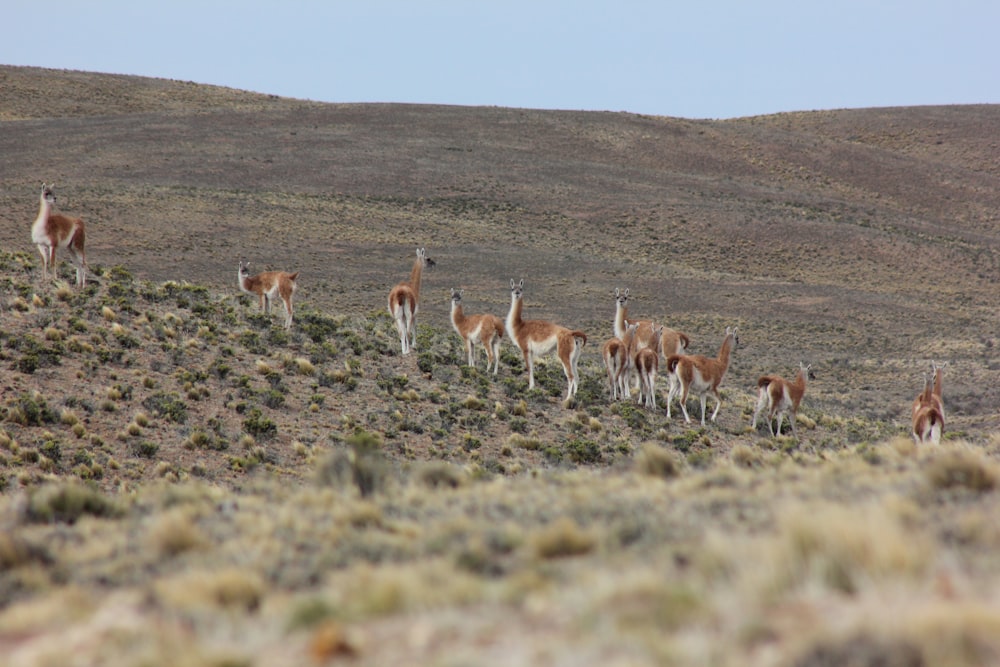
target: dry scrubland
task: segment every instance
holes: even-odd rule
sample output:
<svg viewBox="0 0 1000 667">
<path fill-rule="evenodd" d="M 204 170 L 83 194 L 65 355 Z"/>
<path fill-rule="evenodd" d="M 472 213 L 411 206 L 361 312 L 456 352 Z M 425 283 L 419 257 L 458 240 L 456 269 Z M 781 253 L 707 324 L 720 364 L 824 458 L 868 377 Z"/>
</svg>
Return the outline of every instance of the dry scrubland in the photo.
<svg viewBox="0 0 1000 667">
<path fill-rule="evenodd" d="M 982 665 L 1000 661 L 1000 595 L 996 325 L 999 109 L 991 106 L 800 113 L 726 121 L 696 121 L 617 114 L 310 103 L 168 81 L 0 66 L 0 322 L 0 654 L 8 664 L 192 665 L 413 664 L 444 665 Z M 609 399 L 596 349 L 611 332 L 615 286 L 632 288 L 631 314 L 662 320 L 692 336 L 694 352 L 714 354 L 728 324 L 741 329 L 718 424 L 700 428 Z M 562 369 L 550 360 L 529 393 L 520 355 L 505 341 L 498 377 L 461 365 L 465 353 L 448 323 L 448 289 L 464 286 L 466 312 L 507 312 L 509 278 L 525 277 L 525 314 L 584 329 L 590 335 L 577 401 L 565 406 Z M 100 281 L 82 290 L 43 282 L 28 233 L 41 181 L 55 181 L 59 209 L 86 219 L 89 260 Z M 750 431 L 754 379 L 765 371 L 791 375 L 801 360 L 817 370 L 800 410 L 799 441 Z M 235 290 L 237 260 L 303 273 L 291 332 Z M 407 275 L 418 244 L 438 263 L 425 273 L 417 351 L 404 358 L 383 302 L 390 286 Z M 909 405 L 931 360 L 945 361 L 946 437 L 941 446 L 916 448 L 907 436 Z"/>
</svg>

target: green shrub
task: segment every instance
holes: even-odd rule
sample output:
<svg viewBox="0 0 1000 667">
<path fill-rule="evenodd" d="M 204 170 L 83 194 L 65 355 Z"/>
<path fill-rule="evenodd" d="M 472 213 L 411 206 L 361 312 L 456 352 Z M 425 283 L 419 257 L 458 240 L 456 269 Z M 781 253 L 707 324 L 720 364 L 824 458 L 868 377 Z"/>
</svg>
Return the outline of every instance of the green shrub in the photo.
<svg viewBox="0 0 1000 667">
<path fill-rule="evenodd" d="M 345 441 L 352 448 L 354 455 L 354 465 L 353 478 L 362 496 L 370 495 L 381 486 L 387 474 L 388 467 L 382 451 L 382 441 L 377 435 L 363 430 L 359 430 Z"/>
<path fill-rule="evenodd" d="M 618 413 L 629 427 L 636 430 L 644 430 L 648 425 L 648 419 L 646 410 L 632 403 L 624 402 L 616 403 L 612 411 Z"/>
<path fill-rule="evenodd" d="M 566 445 L 566 452 L 572 462 L 579 464 L 589 464 L 600 463 L 603 459 L 599 446 L 593 441 L 581 439 L 572 439 Z"/>
<path fill-rule="evenodd" d="M 48 440 L 43 443 L 39 449 L 40 453 L 57 463 L 61 461 L 62 455 L 62 450 L 59 441 L 55 440 Z"/>
<path fill-rule="evenodd" d="M 159 449 L 159 445 L 150 441 L 140 440 L 129 445 L 129 450 L 133 455 L 145 458 L 151 458 L 155 457 Z"/>
<path fill-rule="evenodd" d="M 176 423 L 185 423 L 188 417 L 186 404 L 182 401 L 177 393 L 158 392 L 149 396 L 143 401 L 143 405 L 146 409 L 160 417 Z"/>
<path fill-rule="evenodd" d="M 285 395 L 280 391 L 273 389 L 269 389 L 263 392 L 262 400 L 263 404 L 267 407 L 274 409 L 282 407 L 285 403 Z"/>
<path fill-rule="evenodd" d="M 100 517 L 119 517 L 122 513 L 118 505 L 95 489 L 80 483 L 69 482 L 43 486 L 30 493 L 25 512 L 26 521 L 34 523 L 45 523 L 58 522 L 71 524 L 85 514 Z"/>
<path fill-rule="evenodd" d="M 58 421 L 59 417 L 55 410 L 49 408 L 46 400 L 38 391 L 30 394 L 24 393 L 8 404 L 6 411 L 6 420 L 25 426 L 37 426 Z"/>
<path fill-rule="evenodd" d="M 246 419 L 243 422 L 243 428 L 245 432 L 256 437 L 270 437 L 277 433 L 277 426 L 272 420 L 263 415 L 262 411 L 258 408 L 253 408 L 248 411 Z"/>
<path fill-rule="evenodd" d="M 245 331 L 239 335 L 238 339 L 241 345 L 249 352 L 254 354 L 263 355 L 268 354 L 268 347 L 257 332 L 251 331 Z"/>
<path fill-rule="evenodd" d="M 296 319 L 296 326 L 300 330 L 315 343 L 321 343 L 332 337 L 337 333 L 339 326 L 336 321 L 329 317 L 313 312 L 307 312 L 298 315 Z"/>
<path fill-rule="evenodd" d="M 61 361 L 61 357 L 65 352 L 65 345 L 60 341 L 50 341 L 52 345 L 46 346 L 33 336 L 28 334 L 8 339 L 7 346 L 12 349 L 20 352 L 21 356 L 12 363 L 13 369 L 26 374 L 33 374 L 39 367 L 59 365 Z"/>
</svg>

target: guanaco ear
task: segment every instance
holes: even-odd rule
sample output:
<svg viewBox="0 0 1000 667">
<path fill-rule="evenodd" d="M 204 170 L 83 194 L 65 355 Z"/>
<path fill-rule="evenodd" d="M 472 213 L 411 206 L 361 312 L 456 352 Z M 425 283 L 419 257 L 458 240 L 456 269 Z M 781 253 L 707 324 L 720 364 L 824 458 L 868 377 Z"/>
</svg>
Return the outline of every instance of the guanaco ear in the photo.
<svg viewBox="0 0 1000 667">
<path fill-rule="evenodd" d="M 518 287 L 519 289 L 523 288 L 524 280 L 525 279 L 521 279 L 519 282 Z"/>
<path fill-rule="evenodd" d="M 515 288 L 515 284 L 514 279 L 510 279 L 510 289 L 513 291 Z"/>
<path fill-rule="evenodd" d="M 627 299 L 631 290 L 629 288 L 625 288 L 624 293 L 624 295 Z"/>
<path fill-rule="evenodd" d="M 620 291 L 619 288 L 616 287 L 614 291 L 614 294 L 617 299 L 620 295 Z"/>
</svg>

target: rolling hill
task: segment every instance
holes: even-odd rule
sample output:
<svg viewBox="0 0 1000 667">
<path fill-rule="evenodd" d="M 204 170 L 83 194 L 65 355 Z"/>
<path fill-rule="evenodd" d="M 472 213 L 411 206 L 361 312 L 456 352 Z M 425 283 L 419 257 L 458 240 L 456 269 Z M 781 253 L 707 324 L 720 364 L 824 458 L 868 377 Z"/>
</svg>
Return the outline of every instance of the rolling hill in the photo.
<svg viewBox="0 0 1000 667">
<path fill-rule="evenodd" d="M 888 655 L 910 659 L 898 664 L 972 664 L 999 651 L 995 600 L 1000 574 L 990 557 L 1000 539 L 995 523 L 1000 385 L 997 344 L 1000 107 L 994 105 L 810 111 L 725 120 L 699 120 L 617 113 L 380 104 L 327 104 L 142 77 L 0 66 L 0 488 L 0 651 L 27 665 L 79 655 L 90 664 L 303 664 L 351 659 L 359 664 L 732 664 L 877 664 Z M 627 288 L 631 316 L 659 321 L 690 335 L 693 353 L 714 355 L 728 325 L 740 330 L 718 423 L 703 428 L 608 400 L 598 349 L 611 334 L 615 288 Z M 525 279 L 525 316 L 552 320 L 587 332 L 580 397 L 564 405 L 562 369 L 551 360 L 538 369 L 539 389 L 529 393 L 520 354 L 505 340 L 498 377 L 468 367 L 449 321 L 449 289 L 464 288 L 466 312 L 507 313 L 510 280 Z M 84 290 L 42 281 L 30 235 L 41 182 L 55 183 L 59 210 L 86 220 L 88 261 L 99 279 Z M 800 441 L 750 431 L 756 378 L 764 373 L 792 374 L 801 360 L 816 371 L 800 411 Z M 235 287 L 240 259 L 260 268 L 300 271 L 295 324 L 287 333 Z M 384 304 L 390 287 L 407 276 L 418 246 L 437 262 L 424 274 L 417 353 L 403 357 Z M 932 361 L 945 362 L 946 443 L 917 449 L 908 441 L 910 406 Z M 907 611 L 881 619 L 882 606 Z"/>
</svg>

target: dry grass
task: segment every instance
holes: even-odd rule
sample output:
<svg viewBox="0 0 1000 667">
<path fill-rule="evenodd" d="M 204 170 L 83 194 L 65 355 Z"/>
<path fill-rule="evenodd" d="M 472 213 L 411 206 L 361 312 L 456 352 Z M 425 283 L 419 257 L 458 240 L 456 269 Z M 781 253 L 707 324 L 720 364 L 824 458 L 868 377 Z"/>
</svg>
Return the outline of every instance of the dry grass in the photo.
<svg viewBox="0 0 1000 667">
<path fill-rule="evenodd" d="M 0 653 L 13 664 L 293 665 L 350 660 L 352 664 L 698 665 L 985 664 L 1000 654 L 996 591 L 1000 589 L 995 515 L 1000 394 L 991 325 L 1000 302 L 991 287 L 996 258 L 988 237 L 1000 199 L 990 168 L 1000 116 L 993 107 L 794 114 L 725 122 L 518 110 L 309 104 L 176 83 L 0 67 L 6 79 L 0 118 L 26 118 L 32 90 L 85 90 L 60 118 L 5 124 L 1 240 L 4 390 L 0 405 Z M 528 392 L 521 355 L 505 342 L 497 377 L 468 368 L 448 321 L 447 289 L 464 285 L 486 311 L 505 314 L 510 277 L 529 282 L 532 313 L 581 328 L 595 341 L 609 333 L 615 285 L 632 287 L 631 314 L 663 320 L 692 336 L 692 352 L 713 354 L 724 326 L 739 324 L 743 343 L 726 378 L 719 422 L 702 429 L 607 397 L 601 360 L 586 346 L 577 400 L 564 406 L 565 378 L 551 358 L 536 367 L 537 391 Z M 99 280 L 84 290 L 38 281 L 37 259 L 25 236 L 43 171 L 61 174 L 60 205 L 88 219 L 89 257 Z M 233 291 L 231 268 L 218 260 L 236 236 L 264 267 L 302 269 L 295 324 L 289 332 Z M 799 438 L 763 438 L 749 430 L 756 377 L 804 361 L 817 370 L 799 414 Z M 439 264 L 425 275 L 416 352 L 403 358 L 383 301 L 416 245 L 428 245 Z M 909 403 L 929 359 L 946 359 L 947 440 L 939 447 L 916 447 L 907 435 Z M 158 211 L 169 221 L 148 238 L 136 212 Z M 903 280 L 948 265 L 937 282 Z M 510 244 L 531 227 L 531 243 Z"/>
</svg>

